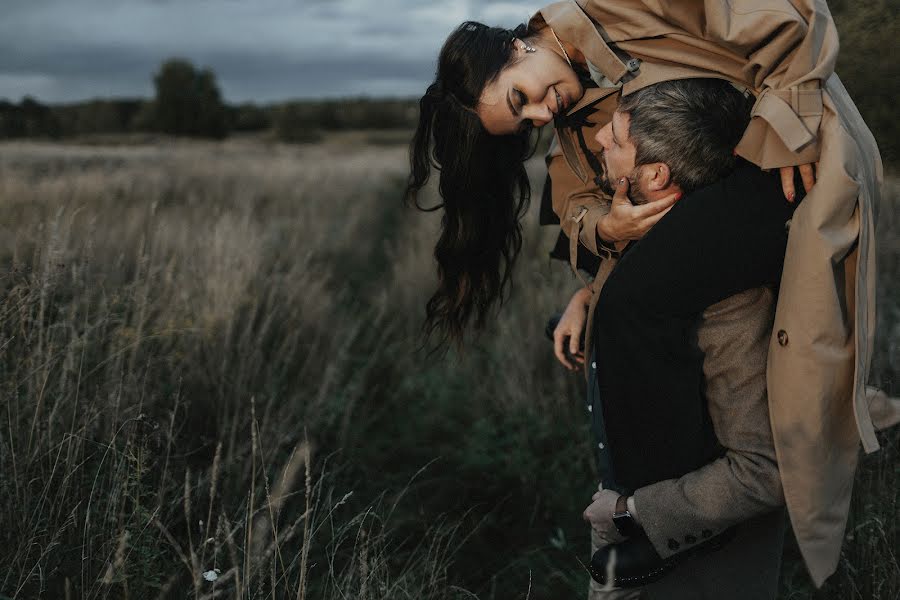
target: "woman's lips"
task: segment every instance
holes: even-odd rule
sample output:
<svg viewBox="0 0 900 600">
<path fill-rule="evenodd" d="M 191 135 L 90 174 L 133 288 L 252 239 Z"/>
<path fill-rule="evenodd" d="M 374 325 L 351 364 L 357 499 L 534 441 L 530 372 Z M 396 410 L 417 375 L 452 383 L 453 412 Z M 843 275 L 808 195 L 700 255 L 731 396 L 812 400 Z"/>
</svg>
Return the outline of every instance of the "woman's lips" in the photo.
<svg viewBox="0 0 900 600">
<path fill-rule="evenodd" d="M 567 104 L 564 98 L 560 93 L 554 85 L 554 90 L 557 102 L 557 114 L 562 114 L 565 109 Z"/>
</svg>

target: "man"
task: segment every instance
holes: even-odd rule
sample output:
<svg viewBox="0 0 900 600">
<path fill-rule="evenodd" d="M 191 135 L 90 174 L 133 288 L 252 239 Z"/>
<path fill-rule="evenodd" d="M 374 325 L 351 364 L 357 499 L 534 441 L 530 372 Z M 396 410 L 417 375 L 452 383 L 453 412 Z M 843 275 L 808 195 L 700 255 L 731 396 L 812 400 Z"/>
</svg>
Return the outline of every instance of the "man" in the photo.
<svg viewBox="0 0 900 600">
<path fill-rule="evenodd" d="M 715 554 L 682 564 L 674 572 L 643 590 L 648 597 L 701 597 L 712 588 L 728 597 L 774 598 L 784 525 L 779 508 L 783 501 L 769 425 L 765 388 L 765 356 L 774 308 L 774 291 L 763 286 L 777 284 L 787 237 L 784 224 L 795 206 L 784 201 L 777 179 L 745 164 L 726 180 L 731 184 L 695 192 L 698 188 L 723 178 L 736 163 L 732 150 L 747 124 L 749 108 L 744 96 L 723 80 L 685 80 L 659 83 L 626 97 L 595 139 L 603 149 L 604 168 L 598 183 L 611 192 L 610 179 L 625 178 L 613 202 L 624 203 L 627 184 L 634 204 L 646 204 L 674 194 L 687 194 L 643 239 L 627 249 L 616 269 L 608 256 L 594 285 L 604 285 L 597 311 L 594 359 L 589 370 L 589 405 L 603 487 L 584 515 L 592 523 L 594 547 L 625 540 L 613 523 L 613 514 L 628 511 L 642 524 L 619 549 L 619 583 L 636 584 L 650 580 L 638 559 L 658 572 L 675 564 L 659 560 L 709 546 L 733 525 L 755 518 L 737 530 L 737 539 Z M 586 291 L 578 291 L 555 333 L 558 356 L 565 336 L 576 344 L 585 322 Z M 718 226 L 727 235 L 743 235 L 752 253 L 728 247 L 721 235 L 706 233 Z M 591 597 L 630 597 L 628 592 L 605 593 L 592 583 Z M 693 256 L 689 253 L 724 245 L 716 256 Z M 689 271 L 696 267 L 709 278 L 694 282 Z M 696 330 L 696 347 L 683 333 Z M 721 457 L 719 441 L 729 450 Z M 751 188 L 753 195 L 736 193 Z"/>
<path fill-rule="evenodd" d="M 625 96 L 653 83 L 679 78 L 718 75 L 748 87 L 756 97 L 752 119 L 735 152 L 765 170 L 816 162 L 816 184 L 792 220 L 766 371 L 772 429 L 786 503 L 797 542 L 814 584 L 819 587 L 838 565 L 860 445 L 868 453 L 880 449 L 874 432 L 900 422 L 900 401 L 866 388 L 875 324 L 875 210 L 880 194 L 882 168 L 876 142 L 833 69 L 838 49 L 837 32 L 826 3 L 808 0 L 674 2 L 566 0 L 542 8 L 538 16 L 554 30 L 562 45 L 573 44 L 583 51 L 593 78 L 602 88 L 570 109 L 573 114 L 595 102 L 598 109 L 619 87 Z M 585 252 L 603 256 L 597 240 L 615 213 L 640 213 L 647 222 L 654 211 L 622 205 L 624 210 L 598 202 L 586 161 L 577 156 L 575 134 L 562 137 L 549 168 L 556 169 L 551 193 L 565 233 L 573 243 L 569 255 L 581 260 Z M 805 181 L 813 175 L 807 167 Z"/>
</svg>

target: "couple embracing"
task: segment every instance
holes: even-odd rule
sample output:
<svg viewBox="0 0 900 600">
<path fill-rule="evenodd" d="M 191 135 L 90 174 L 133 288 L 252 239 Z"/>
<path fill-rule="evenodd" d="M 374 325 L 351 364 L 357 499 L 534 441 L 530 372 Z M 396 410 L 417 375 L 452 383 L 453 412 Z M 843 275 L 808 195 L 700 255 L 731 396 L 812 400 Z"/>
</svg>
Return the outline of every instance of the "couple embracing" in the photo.
<svg viewBox="0 0 900 600">
<path fill-rule="evenodd" d="M 774 598 L 787 513 L 814 582 L 819 586 L 837 567 L 859 447 L 876 451 L 875 429 L 900 421 L 898 403 L 865 387 L 874 327 L 873 208 L 880 192 L 881 164 L 875 142 L 833 70 L 838 37 L 825 3 L 806 0 L 676 2 L 567 0 L 550 5 L 513 30 L 466 22 L 450 35 L 440 53 L 436 78 L 421 100 L 408 192 L 413 199 L 437 163 L 444 218 L 435 251 L 440 285 L 426 306 L 426 329 L 444 340 L 460 340 L 468 326 L 481 327 L 506 290 L 521 242 L 521 217 L 531 193 L 524 168 L 533 127 L 554 123 L 541 218 L 561 225 L 555 256 L 567 260 L 582 280 L 554 332 L 556 356 L 568 368 L 584 368 L 599 483 L 582 514 L 592 527 L 591 598 Z"/>
</svg>

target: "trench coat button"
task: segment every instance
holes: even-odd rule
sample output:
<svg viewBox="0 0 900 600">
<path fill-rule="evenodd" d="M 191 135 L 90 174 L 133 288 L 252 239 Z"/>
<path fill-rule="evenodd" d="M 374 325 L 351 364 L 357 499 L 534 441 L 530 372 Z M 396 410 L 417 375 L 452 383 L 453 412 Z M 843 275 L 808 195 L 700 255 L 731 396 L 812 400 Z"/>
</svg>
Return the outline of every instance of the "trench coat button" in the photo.
<svg viewBox="0 0 900 600">
<path fill-rule="evenodd" d="M 675 551 L 679 549 L 680 548 L 680 544 L 674 539 L 669 538 L 668 542 L 668 546 L 670 550 Z"/>
<path fill-rule="evenodd" d="M 787 332 L 782 329 L 777 332 L 777 338 L 779 345 L 783 347 L 787 346 L 789 341 Z"/>
<path fill-rule="evenodd" d="M 633 58 L 629 59 L 625 65 L 629 72 L 634 73 L 640 68 L 641 62 L 640 60 Z"/>
<path fill-rule="evenodd" d="M 708 529 L 704 529 L 701 533 L 702 538 L 706 539 L 711 537 L 712 536 L 712 532 Z"/>
<path fill-rule="evenodd" d="M 686 535 L 684 539 L 685 543 L 688 544 L 694 544 L 697 542 L 697 538 L 695 536 L 691 535 Z"/>
</svg>

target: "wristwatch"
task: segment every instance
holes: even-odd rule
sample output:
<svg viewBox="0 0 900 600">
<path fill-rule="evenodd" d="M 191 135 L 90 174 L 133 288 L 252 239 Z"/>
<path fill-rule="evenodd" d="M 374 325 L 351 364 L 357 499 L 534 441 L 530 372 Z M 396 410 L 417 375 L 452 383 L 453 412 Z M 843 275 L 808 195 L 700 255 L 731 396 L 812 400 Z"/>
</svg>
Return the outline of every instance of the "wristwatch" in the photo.
<svg viewBox="0 0 900 600">
<path fill-rule="evenodd" d="M 613 515 L 613 523 L 620 534 L 626 537 L 633 537 L 639 535 L 642 530 L 627 507 L 627 496 L 620 495 L 616 503 L 615 511 Z"/>
</svg>

